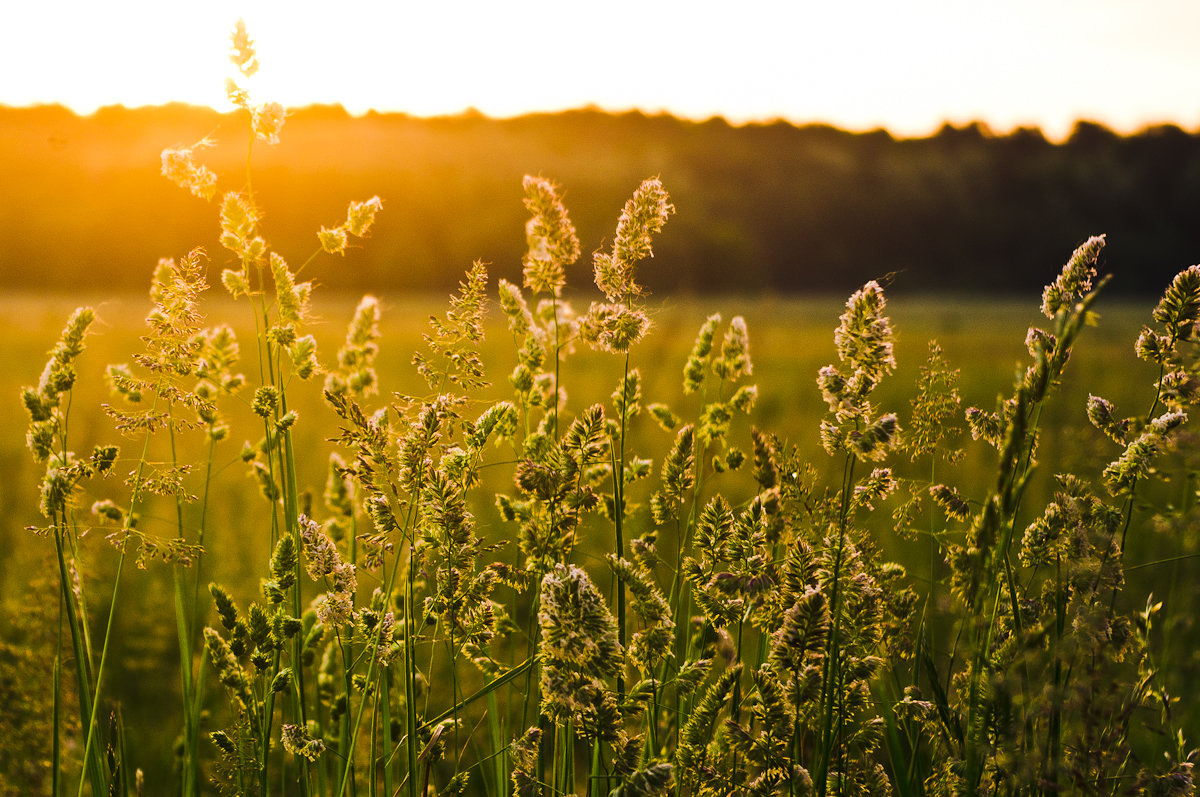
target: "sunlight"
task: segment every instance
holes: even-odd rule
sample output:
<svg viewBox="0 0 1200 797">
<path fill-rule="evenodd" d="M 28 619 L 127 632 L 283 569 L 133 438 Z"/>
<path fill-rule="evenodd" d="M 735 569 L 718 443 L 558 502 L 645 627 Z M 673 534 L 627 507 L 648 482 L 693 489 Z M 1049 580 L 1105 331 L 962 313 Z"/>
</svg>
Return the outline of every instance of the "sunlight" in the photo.
<svg viewBox="0 0 1200 797">
<path fill-rule="evenodd" d="M 0 73 L 18 77 L 0 89 L 0 104 L 62 103 L 84 113 L 106 104 L 142 105 L 178 101 L 229 109 L 220 75 L 228 74 L 228 35 L 238 17 L 244 18 L 263 61 L 253 98 L 292 106 L 339 103 L 355 114 L 371 109 L 435 116 L 475 108 L 496 117 L 595 105 L 611 110 L 665 111 L 694 119 L 720 115 L 736 122 L 781 118 L 800 123 L 818 121 L 858 130 L 884 126 L 901 135 L 925 135 L 944 123 L 982 120 L 1001 132 L 1018 125 L 1041 125 L 1052 138 L 1066 134 L 1076 118 L 1094 118 L 1126 133 L 1152 122 L 1200 123 L 1200 113 L 1190 98 L 1200 93 L 1200 56 L 1189 36 L 1200 24 L 1200 6 L 1181 0 L 1156 0 L 1135 9 L 1112 0 L 965 4 L 940 0 L 843 4 L 749 0 L 736 8 L 710 0 L 610 1 L 603 4 L 533 0 L 501 4 L 470 0 L 444 5 L 359 0 L 332 10 L 320 4 L 220 0 L 190 5 L 127 0 L 103 5 L 72 1 L 52 14 L 46 4 L 11 4 L 0 32 Z"/>
<path fill-rule="evenodd" d="M 1200 134 L 1179 129 L 1200 114 L 1200 0 L 504 0 L 210 0 L 190 5 L 152 0 L 0 0 L 0 286 L 0 506 L 0 794 L 468 797 L 1067 793 L 1194 794 L 1200 599 L 1200 264 Z"/>
</svg>

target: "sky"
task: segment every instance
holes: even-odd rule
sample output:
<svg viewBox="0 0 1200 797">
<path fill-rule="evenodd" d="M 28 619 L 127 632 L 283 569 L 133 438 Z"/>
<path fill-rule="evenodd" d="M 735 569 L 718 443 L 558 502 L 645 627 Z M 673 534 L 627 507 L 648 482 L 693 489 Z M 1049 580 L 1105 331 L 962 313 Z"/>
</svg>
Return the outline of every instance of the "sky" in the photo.
<svg viewBox="0 0 1200 797">
<path fill-rule="evenodd" d="M 1166 121 L 1194 131 L 1200 124 L 1200 0 L 603 0 L 289 0 L 106 0 L 5 0 L 0 8 L 0 105 L 62 103 L 84 114 L 110 103 L 132 106 L 178 101 L 229 109 L 225 96 L 230 31 L 243 17 L 263 66 L 251 89 L 253 100 L 294 106 L 338 102 L 355 114 L 371 109 L 437 116 L 473 108 L 497 117 L 594 105 L 610 110 L 665 111 L 696 120 L 720 115 L 735 123 L 782 118 L 796 123 L 823 122 L 858 131 L 883 126 L 898 135 L 917 136 L 933 132 L 944 123 L 984 122 L 997 132 L 1038 125 L 1053 139 L 1066 135 L 1077 118 L 1091 119 L 1125 133 Z"/>
</svg>

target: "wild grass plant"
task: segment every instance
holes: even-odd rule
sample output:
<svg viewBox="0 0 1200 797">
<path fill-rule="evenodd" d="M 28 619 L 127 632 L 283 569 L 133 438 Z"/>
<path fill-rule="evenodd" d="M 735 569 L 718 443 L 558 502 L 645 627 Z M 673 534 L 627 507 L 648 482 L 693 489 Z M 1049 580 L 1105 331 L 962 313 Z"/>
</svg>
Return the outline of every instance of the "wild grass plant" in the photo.
<svg viewBox="0 0 1200 797">
<path fill-rule="evenodd" d="M 882 286 L 871 281 L 852 294 L 833 334 L 837 360 L 813 375 L 828 412 L 819 422 L 820 451 L 803 449 L 752 423 L 758 394 L 746 321 L 706 317 L 680 373 L 682 401 L 656 402 L 631 354 L 653 330 L 653 311 L 638 276 L 675 209 L 660 179 L 643 181 L 621 211 L 610 246 L 592 255 L 595 299 L 572 287 L 582 246 L 555 184 L 537 176 L 524 180 L 528 246 L 521 284 L 489 284 L 486 265 L 475 263 L 411 360 L 425 388 L 389 394 L 377 365 L 381 303 L 365 296 L 333 357 L 319 351 L 310 327 L 310 285 L 268 241 L 250 177 L 252 149 L 281 135 L 283 108 L 252 102 L 247 81 L 259 67 L 251 41 L 238 26 L 230 96 L 252 119 L 246 175 L 239 189 L 217 191 L 223 180 L 200 163 L 200 147 L 164 152 L 163 173 L 202 200 L 217 202 L 226 266 L 218 277 L 257 331 L 246 358 L 231 325 L 202 316 L 211 260 L 202 250 L 158 264 L 143 349 L 105 371 L 115 397 L 106 412 L 122 443 L 76 452 L 71 403 L 94 311 L 83 307 L 70 318 L 38 384 L 24 389 L 29 448 L 44 470 L 39 531 L 55 551 L 58 603 L 51 695 L 52 760 L 36 772 L 5 775 L 55 794 L 616 794 L 1191 794 L 1193 757 L 1166 684 L 1162 600 L 1125 589 L 1131 565 L 1126 558 L 1129 531 L 1151 514 L 1164 530 L 1192 522 L 1195 491 L 1188 412 L 1195 399 L 1200 267 L 1185 269 L 1166 290 L 1135 347 L 1159 376 L 1133 416 L 1093 396 L 1086 417 L 1111 448 L 1105 462 L 1054 475 L 1051 500 L 1032 505 L 1043 420 L 1095 310 L 1103 236 L 1082 244 L 1042 295 L 1047 328 L 1028 331 L 1028 363 L 993 409 L 962 406 L 957 371 L 933 342 L 908 406 L 882 406 L 879 385 L 896 378 L 894 335 Z M 168 712 L 179 733 L 173 783 L 145 783 L 109 684 L 123 668 L 113 630 L 132 565 L 171 568 L 180 702 Z M 256 584 L 210 582 L 208 555 L 219 535 L 258 535 L 270 544 Z M 244 488 L 270 509 L 263 527 L 212 526 L 214 473 L 233 464 L 245 471 Z M 382 201 L 351 201 L 345 220 L 319 231 L 311 258 L 337 256 L 368 233 Z M 481 356 L 485 313 L 494 301 L 506 322 L 516 366 L 502 375 Z M 324 484 L 302 484 L 297 430 L 309 424 L 333 444 Z M 587 349 L 599 351 L 612 393 L 575 396 L 563 365 Z M 988 447 L 994 477 L 982 493 L 954 480 L 968 445 Z M 919 574 L 887 558 L 897 536 L 929 567 Z M 234 414 L 250 418 L 259 436 L 239 448 L 229 437 Z M 297 414 L 300 393 L 321 393 L 325 417 Z M 108 583 L 86 578 L 101 557 L 115 557 Z M 1176 500 L 1162 503 L 1155 486 L 1174 479 Z M 89 533 L 106 537 L 113 552 L 85 544 Z M 15 648 L 0 653 L 27 669 Z"/>
</svg>

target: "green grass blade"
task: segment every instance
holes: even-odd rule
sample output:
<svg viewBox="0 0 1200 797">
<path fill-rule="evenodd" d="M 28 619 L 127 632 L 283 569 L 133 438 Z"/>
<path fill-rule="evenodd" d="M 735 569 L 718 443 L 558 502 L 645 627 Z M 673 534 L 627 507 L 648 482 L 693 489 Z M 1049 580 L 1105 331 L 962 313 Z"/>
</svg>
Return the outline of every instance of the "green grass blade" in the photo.
<svg viewBox="0 0 1200 797">
<path fill-rule="evenodd" d="M 876 691 L 876 698 L 881 708 L 881 712 L 885 725 L 884 738 L 891 766 L 893 785 L 899 797 L 912 797 L 913 793 L 909 780 L 909 775 L 913 771 L 915 762 L 915 751 L 912 751 L 913 759 L 909 760 L 899 732 L 890 698 L 882 694 L 883 689 L 881 685 Z"/>
<path fill-rule="evenodd" d="M 485 697 L 516 678 L 521 676 L 532 667 L 533 659 L 527 659 L 525 662 L 499 676 L 443 712 L 425 721 L 419 729 L 424 730 L 442 721 L 451 717 L 456 713 L 481 698 Z"/>
</svg>

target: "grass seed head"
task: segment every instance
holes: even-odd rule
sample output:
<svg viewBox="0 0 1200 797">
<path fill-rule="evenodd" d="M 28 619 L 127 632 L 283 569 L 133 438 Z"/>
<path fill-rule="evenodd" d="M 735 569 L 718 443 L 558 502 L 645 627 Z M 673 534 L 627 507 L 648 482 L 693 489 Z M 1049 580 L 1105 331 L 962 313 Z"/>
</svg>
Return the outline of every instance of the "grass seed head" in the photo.
<svg viewBox="0 0 1200 797">
<path fill-rule="evenodd" d="M 523 183 L 526 196 L 525 205 L 532 215 L 525 228 L 528 248 L 523 261 L 524 285 L 536 294 L 541 293 L 560 295 L 566 282 L 565 267 L 577 261 L 580 255 L 580 245 L 573 225 L 553 183 L 541 178 L 526 176 Z"/>
<path fill-rule="evenodd" d="M 325 743 L 320 739 L 312 739 L 307 730 L 297 725 L 283 724 L 281 728 L 281 741 L 285 749 L 296 757 L 306 759 L 311 762 L 317 760 L 325 750 Z"/>
<path fill-rule="evenodd" d="M 176 185 L 188 191 L 193 195 L 204 200 L 211 200 L 216 191 L 217 175 L 206 166 L 195 162 L 193 151 L 195 147 L 165 148 L 161 154 L 161 174 Z M 206 146 L 208 142 L 201 142 L 198 146 Z"/>
<path fill-rule="evenodd" d="M 258 70 L 260 65 L 257 56 L 253 40 L 249 37 L 244 20 L 239 18 L 230 37 L 230 60 L 244 77 L 252 77 Z"/>
<path fill-rule="evenodd" d="M 595 284 L 604 292 L 609 301 L 615 303 L 640 295 L 643 291 L 633 278 L 637 262 L 653 255 L 651 243 L 653 235 L 661 231 L 674 208 L 660 180 L 653 178 L 643 181 L 631 199 L 627 201 L 619 220 L 613 245 L 609 253 L 598 252 L 594 256 Z"/>
<path fill-rule="evenodd" d="M 593 302 L 587 314 L 580 321 L 580 334 L 583 339 L 596 349 L 616 353 L 627 353 L 633 345 L 643 338 L 652 323 L 644 311 L 631 308 L 623 304 L 606 304 Z"/>
<path fill-rule="evenodd" d="M 716 329 L 722 319 L 718 313 L 708 317 L 699 330 L 692 349 L 684 369 L 684 380 L 683 384 L 685 394 L 690 394 L 699 389 L 703 382 L 705 375 L 705 364 L 712 350 Z"/>
<path fill-rule="evenodd" d="M 1105 244 L 1105 235 L 1091 237 L 1076 249 L 1056 280 L 1044 289 L 1041 310 L 1046 317 L 1054 318 L 1060 310 L 1071 310 L 1078 301 L 1091 291 L 1093 280 L 1097 273 L 1095 266 L 1101 251 Z"/>
<path fill-rule="evenodd" d="M 1153 312 L 1154 320 L 1166 326 L 1171 339 L 1176 342 L 1192 340 L 1196 332 L 1196 324 L 1200 316 L 1200 265 L 1194 265 L 1176 275 Z"/>
<path fill-rule="evenodd" d="M 349 234 L 359 238 L 365 237 L 374 223 L 377 215 L 382 209 L 382 200 L 377 196 L 373 196 L 369 199 L 364 201 L 351 201 L 348 207 L 345 228 Z"/>
<path fill-rule="evenodd" d="M 320 246 L 326 253 L 344 255 L 348 244 L 348 237 L 345 228 L 341 226 L 333 228 L 327 228 L 322 226 L 318 232 L 318 238 Z"/>
<path fill-rule="evenodd" d="M 886 302 L 882 289 L 876 281 L 870 281 L 847 300 L 847 309 L 840 318 L 840 324 L 834 336 L 839 358 L 856 378 L 862 375 L 859 381 L 873 385 L 896 368 L 893 350 L 893 334 L 888 317 L 884 314 Z"/>
<path fill-rule="evenodd" d="M 279 133 L 285 122 L 287 114 L 285 109 L 279 102 L 267 102 L 253 108 L 251 112 L 251 124 L 253 132 L 256 138 L 270 145 L 279 144 Z"/>
<path fill-rule="evenodd" d="M 724 337 L 720 357 L 713 361 L 713 371 L 721 380 L 736 381 L 753 373 L 753 366 L 750 358 L 748 332 L 745 321 L 740 315 L 732 319 Z"/>
</svg>

